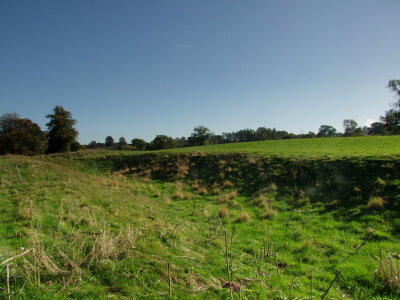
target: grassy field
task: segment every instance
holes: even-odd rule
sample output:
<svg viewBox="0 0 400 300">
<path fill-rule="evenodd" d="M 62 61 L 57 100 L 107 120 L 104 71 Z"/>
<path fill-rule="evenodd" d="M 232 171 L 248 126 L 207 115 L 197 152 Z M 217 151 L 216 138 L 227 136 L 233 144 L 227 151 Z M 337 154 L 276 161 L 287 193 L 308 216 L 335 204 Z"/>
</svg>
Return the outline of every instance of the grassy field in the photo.
<svg viewBox="0 0 400 300">
<path fill-rule="evenodd" d="M 274 140 L 250 142 L 225 144 L 211 145 L 171 149 L 166 150 L 150 151 L 154 153 L 160 152 L 177 153 L 199 152 L 210 153 L 251 153 L 263 156 L 277 156 L 288 157 L 311 158 L 319 158 L 323 157 L 328 158 L 355 157 L 371 157 L 400 156 L 400 135 L 396 136 L 376 136 L 354 137 L 296 139 L 282 140 Z M 103 150 L 88 151 L 76 153 L 71 156 L 76 157 L 83 157 L 87 156 L 91 157 L 108 155 L 128 155 L 148 153 L 149 151 L 125 151 Z"/>
<path fill-rule="evenodd" d="M 307 197 L 285 197 L 277 193 L 277 186 L 272 184 L 253 196 L 242 196 L 231 184 L 204 186 L 197 182 L 171 181 L 157 181 L 144 177 L 135 177 L 123 171 L 103 173 L 92 168 L 87 169 L 76 160 L 61 156 L 50 158 L 9 156 L 0 158 L 0 262 L 34 247 L 29 253 L 9 262 L 9 285 L 13 299 L 135 299 L 196 299 L 319 299 L 326 293 L 325 299 L 399 299 L 399 246 L 400 219 L 396 211 L 385 210 L 384 203 L 377 197 L 367 204 L 344 208 L 337 207 L 329 209 L 322 203 L 311 203 Z M 0 296 L 7 299 L 6 271 L 0 273 Z M 349 141 L 371 143 L 372 139 L 342 139 Z M 271 142 L 253 143 L 252 149 L 266 145 Z M 101 154 L 91 152 L 79 154 L 83 157 Z M 300 141 L 277 141 L 282 145 Z M 247 145 L 238 144 L 225 147 L 240 147 Z"/>
<path fill-rule="evenodd" d="M 180 152 L 196 151 L 213 152 L 247 152 L 256 153 L 262 155 L 271 155 L 303 157 L 358 157 L 381 156 L 400 155 L 400 136 L 369 136 L 365 137 L 331 138 L 298 139 L 286 140 L 276 140 L 229 144 L 211 145 L 200 147 L 179 148 L 169 151 Z"/>
</svg>

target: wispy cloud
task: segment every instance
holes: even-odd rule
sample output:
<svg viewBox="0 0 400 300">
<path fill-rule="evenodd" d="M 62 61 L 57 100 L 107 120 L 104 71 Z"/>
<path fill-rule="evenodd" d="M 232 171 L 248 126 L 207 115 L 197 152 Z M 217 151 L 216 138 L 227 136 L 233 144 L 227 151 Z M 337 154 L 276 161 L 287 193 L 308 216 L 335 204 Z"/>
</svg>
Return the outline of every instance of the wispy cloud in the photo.
<svg viewBox="0 0 400 300">
<path fill-rule="evenodd" d="M 192 47 L 192 45 L 188 43 L 177 43 L 176 45 L 175 43 L 175 48 L 179 51 L 183 53 L 185 53 L 191 51 Z"/>
</svg>

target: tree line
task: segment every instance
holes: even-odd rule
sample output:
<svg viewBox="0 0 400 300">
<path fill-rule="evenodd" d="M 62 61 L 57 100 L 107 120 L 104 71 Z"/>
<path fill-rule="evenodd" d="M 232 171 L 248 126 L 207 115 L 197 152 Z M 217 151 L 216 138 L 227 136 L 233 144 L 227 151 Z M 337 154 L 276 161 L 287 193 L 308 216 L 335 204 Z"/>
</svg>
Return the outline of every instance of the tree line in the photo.
<svg viewBox="0 0 400 300">
<path fill-rule="evenodd" d="M 201 125 L 194 128 L 192 134 L 188 137 L 173 138 L 166 135 L 157 135 L 150 143 L 136 137 L 128 143 L 124 137 L 120 137 L 116 142 L 112 136 L 107 136 L 103 142 L 93 141 L 86 145 L 82 146 L 77 142 L 78 132 L 74 127 L 76 120 L 72 119 L 72 114 L 61 106 L 55 106 L 52 113 L 46 116 L 50 120 L 46 125 L 49 131 L 43 132 L 37 124 L 28 119 L 21 118 L 15 113 L 4 114 L 0 119 L 0 154 L 22 154 L 29 155 L 75 151 L 81 148 L 94 149 L 141 150 L 156 150 L 180 147 L 200 146 L 205 145 L 284 139 L 311 138 L 342 137 L 373 135 L 395 135 L 400 134 L 400 80 L 390 80 L 387 87 L 395 94 L 397 101 L 380 117 L 380 121 L 372 123 L 370 127 L 358 126 L 357 122 L 351 119 L 343 120 L 343 132 L 339 132 L 332 125 L 321 125 L 317 133 L 311 132 L 304 134 L 295 134 L 273 128 L 260 127 L 256 129 L 246 129 L 230 132 L 225 132 L 219 135 L 215 134 L 205 126 Z"/>
<path fill-rule="evenodd" d="M 18 154 L 29 155 L 46 154 L 62 152 L 76 151 L 82 147 L 77 140 L 78 132 L 74 127 L 76 120 L 72 119 L 72 114 L 61 106 L 55 106 L 52 113 L 46 116 L 50 121 L 46 124 L 48 131 L 44 132 L 37 124 L 26 118 L 20 118 L 18 114 L 14 113 L 9 113 L 3 114 L 0 118 L 0 154 Z"/>
</svg>

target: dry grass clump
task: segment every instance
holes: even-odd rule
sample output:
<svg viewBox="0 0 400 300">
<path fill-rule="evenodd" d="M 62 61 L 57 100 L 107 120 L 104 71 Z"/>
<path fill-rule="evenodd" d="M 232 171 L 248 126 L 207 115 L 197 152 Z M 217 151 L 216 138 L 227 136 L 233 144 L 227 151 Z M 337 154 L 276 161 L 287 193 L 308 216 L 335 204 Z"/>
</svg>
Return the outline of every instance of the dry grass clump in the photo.
<svg viewBox="0 0 400 300">
<path fill-rule="evenodd" d="M 20 218 L 23 219 L 32 219 L 34 214 L 33 209 L 33 200 L 29 199 L 20 199 L 18 202 L 18 209 L 17 213 Z"/>
<path fill-rule="evenodd" d="M 199 194 L 202 195 L 207 195 L 208 193 L 208 192 L 207 188 L 203 187 L 199 187 L 198 190 Z"/>
<path fill-rule="evenodd" d="M 373 196 L 375 197 L 370 197 L 370 198 L 367 204 L 367 208 L 374 209 L 382 209 L 384 207 L 385 203 L 385 202 L 383 198 L 378 196 Z"/>
<path fill-rule="evenodd" d="M 172 202 L 172 200 L 170 196 L 168 195 L 164 195 L 163 198 L 163 202 L 166 204 L 171 204 Z"/>
<path fill-rule="evenodd" d="M 225 180 L 224 182 L 223 180 L 223 186 L 226 187 L 233 187 L 234 185 L 234 183 L 233 182 L 229 180 Z"/>
<path fill-rule="evenodd" d="M 184 195 L 183 191 L 179 190 L 177 190 L 174 195 L 173 197 L 174 199 L 183 200 L 185 197 L 185 193 Z"/>
<path fill-rule="evenodd" d="M 262 218 L 267 219 L 271 219 L 277 215 L 278 214 L 277 210 L 276 210 L 272 207 L 268 207 L 263 211 L 262 216 Z"/>
<path fill-rule="evenodd" d="M 257 160 L 255 158 L 251 157 L 249 157 L 248 160 L 249 163 L 252 164 L 256 164 L 257 162 Z"/>
<path fill-rule="evenodd" d="M 114 187 L 120 187 L 120 181 L 119 183 L 118 179 L 114 178 L 111 183 L 111 186 Z"/>
<path fill-rule="evenodd" d="M 251 215 L 247 212 L 243 212 L 243 210 L 240 214 L 240 215 L 237 220 L 237 222 L 245 223 L 249 223 L 252 219 Z"/>
<path fill-rule="evenodd" d="M 274 208 L 273 204 L 273 200 L 263 195 L 260 195 L 260 197 L 255 198 L 253 201 L 254 204 L 259 207 L 262 208 L 262 211 L 260 216 L 265 219 L 271 219 L 276 216 L 278 212 Z"/>
<path fill-rule="evenodd" d="M 134 230 L 129 226 L 124 228 L 116 235 L 107 230 L 101 230 L 100 234 L 94 240 L 92 249 L 90 255 L 91 261 L 96 263 L 102 260 L 111 258 L 122 257 L 126 256 L 129 251 L 135 248 L 135 244 L 138 234 L 138 232 Z"/>
<path fill-rule="evenodd" d="M 190 169 L 189 162 L 186 160 L 179 160 L 176 162 L 177 174 L 177 178 L 182 178 L 186 177 L 189 173 Z"/>
<path fill-rule="evenodd" d="M 228 193 L 226 193 L 220 196 L 217 200 L 218 203 L 222 204 L 227 203 L 231 200 L 232 200 L 237 197 L 237 191 L 232 191 Z"/>
<path fill-rule="evenodd" d="M 240 209 L 241 207 L 240 203 L 234 200 L 233 201 L 229 201 L 228 206 L 231 208 L 236 209 Z"/>
<path fill-rule="evenodd" d="M 218 216 L 221 218 L 227 218 L 229 216 L 229 212 L 228 208 L 224 205 L 222 205 L 221 207 L 220 205 L 218 212 Z"/>
<path fill-rule="evenodd" d="M 263 208 L 269 207 L 272 202 L 272 199 L 265 197 L 267 196 L 261 195 L 260 196 L 254 199 L 253 202 L 256 206 Z"/>
<path fill-rule="evenodd" d="M 217 195 L 220 194 L 222 192 L 221 188 L 218 186 L 214 186 L 212 191 L 214 195 L 215 194 Z"/>
<path fill-rule="evenodd" d="M 379 256 L 381 257 L 377 258 L 378 263 L 378 267 L 375 271 L 375 277 L 387 290 L 392 291 L 400 291 L 400 276 L 399 259 L 400 259 L 398 255 L 389 254 L 389 255 L 385 257 Z"/>
</svg>

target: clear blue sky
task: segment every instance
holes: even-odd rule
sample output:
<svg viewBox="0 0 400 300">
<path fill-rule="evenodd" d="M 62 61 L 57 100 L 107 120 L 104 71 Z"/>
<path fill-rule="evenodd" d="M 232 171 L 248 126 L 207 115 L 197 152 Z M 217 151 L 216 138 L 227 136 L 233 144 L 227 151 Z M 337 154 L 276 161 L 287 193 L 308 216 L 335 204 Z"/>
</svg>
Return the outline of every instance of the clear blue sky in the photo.
<svg viewBox="0 0 400 300">
<path fill-rule="evenodd" d="M 37 123 L 45 130 L 46 116 L 56 104 L 64 106 L 78 122 L 79 140 L 83 144 L 94 140 L 102 142 L 108 134 L 117 139 L 123 135 L 129 142 L 132 138 L 142 138 L 150 142 L 156 134 L 164 134 L 174 137 L 189 136 L 196 125 L 205 125 L 216 133 L 263 126 L 298 133 L 318 130 L 321 124 L 333 125 L 342 132 L 342 121 L 350 117 L 363 126 L 368 119 L 377 120 L 395 99 L 386 86 L 389 79 L 400 78 L 400 0 L 251 0 L 247 1 L 231 0 L 117 0 L 66 0 L 62 1 L 0 0 L 0 113 L 15 112 Z"/>
</svg>

